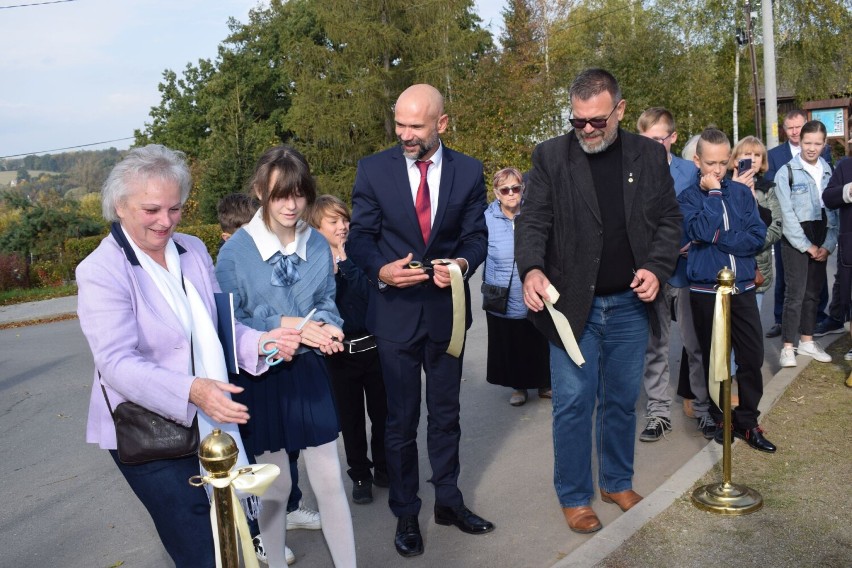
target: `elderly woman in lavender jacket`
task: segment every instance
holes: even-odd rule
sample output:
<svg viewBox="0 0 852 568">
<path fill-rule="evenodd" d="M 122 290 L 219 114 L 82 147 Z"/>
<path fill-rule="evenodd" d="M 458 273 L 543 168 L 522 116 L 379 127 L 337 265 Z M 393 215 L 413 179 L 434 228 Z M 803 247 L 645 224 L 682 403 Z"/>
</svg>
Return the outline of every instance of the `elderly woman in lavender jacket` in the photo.
<svg viewBox="0 0 852 568">
<path fill-rule="evenodd" d="M 79 321 L 94 357 L 95 369 L 87 426 L 87 441 L 110 451 L 113 460 L 152 518 L 163 545 L 178 567 L 213 567 L 215 563 L 208 501 L 204 490 L 187 484 L 188 477 L 200 473 L 197 456 L 132 465 L 122 464 L 117 455 L 116 431 L 105 397 L 113 408 L 127 400 L 188 427 L 198 412 L 200 426 L 225 428 L 249 420 L 246 407 L 231 400 L 229 394 L 243 390 L 227 383 L 223 351 L 215 332 L 216 311 L 214 293 L 219 291 L 210 256 L 198 238 L 174 232 L 191 187 L 190 175 L 182 155 L 157 144 L 133 150 L 112 170 L 102 190 L 103 215 L 112 225 L 110 234 L 77 268 Z M 281 357 L 290 360 L 298 347 L 299 332 L 279 329 L 264 333 L 236 324 L 237 362 L 249 373 L 263 372 L 268 366 L 259 355 L 262 342 L 273 339 Z"/>
<path fill-rule="evenodd" d="M 537 389 L 540 397 L 550 398 L 549 346 L 547 341 L 527 319 L 527 309 L 523 300 L 522 282 L 518 275 L 514 255 L 514 219 L 520 212 L 524 187 L 522 174 L 516 168 L 503 168 L 493 176 L 493 187 L 495 198 L 484 213 L 488 230 L 488 249 L 483 278 L 484 282 L 509 289 L 506 313 L 486 311 L 488 338 L 487 367 L 487 381 L 493 384 L 510 387 L 514 390 L 509 401 L 512 406 L 522 406 L 528 399 L 527 389 Z"/>
</svg>

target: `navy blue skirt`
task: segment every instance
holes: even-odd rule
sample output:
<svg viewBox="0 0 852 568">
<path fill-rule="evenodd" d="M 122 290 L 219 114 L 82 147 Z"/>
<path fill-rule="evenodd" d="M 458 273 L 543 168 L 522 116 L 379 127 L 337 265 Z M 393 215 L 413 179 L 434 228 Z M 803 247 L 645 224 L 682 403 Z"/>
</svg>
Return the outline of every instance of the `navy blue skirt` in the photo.
<svg viewBox="0 0 852 568">
<path fill-rule="evenodd" d="M 280 363 L 258 377 L 242 372 L 238 375 L 231 375 L 231 382 L 246 389 L 241 393 L 231 395 L 233 399 L 247 406 L 251 417 L 247 424 L 240 426 L 240 432 L 247 452 L 255 457 L 266 451 L 274 452 L 283 449 L 288 452 L 322 445 L 335 440 L 340 430 L 328 372 L 323 358 L 314 352 L 309 351 L 296 356 L 293 361 Z"/>
</svg>

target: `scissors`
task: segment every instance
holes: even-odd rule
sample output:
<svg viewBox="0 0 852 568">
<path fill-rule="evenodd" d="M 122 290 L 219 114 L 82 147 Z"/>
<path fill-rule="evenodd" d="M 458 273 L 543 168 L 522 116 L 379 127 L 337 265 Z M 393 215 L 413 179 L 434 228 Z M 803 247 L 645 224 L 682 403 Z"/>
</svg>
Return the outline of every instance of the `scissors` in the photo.
<svg viewBox="0 0 852 568">
<path fill-rule="evenodd" d="M 261 344 L 261 352 L 267 355 L 265 359 L 267 364 L 270 366 L 276 365 L 285 360 L 282 358 L 274 359 L 274 356 L 279 353 L 279 348 L 274 346 L 271 348 L 267 347 L 271 344 L 273 345 L 278 341 L 274 339 L 268 339 Z M 318 310 L 314 307 L 300 322 L 295 329 L 300 331 L 309 322 L 314 314 Z"/>
</svg>

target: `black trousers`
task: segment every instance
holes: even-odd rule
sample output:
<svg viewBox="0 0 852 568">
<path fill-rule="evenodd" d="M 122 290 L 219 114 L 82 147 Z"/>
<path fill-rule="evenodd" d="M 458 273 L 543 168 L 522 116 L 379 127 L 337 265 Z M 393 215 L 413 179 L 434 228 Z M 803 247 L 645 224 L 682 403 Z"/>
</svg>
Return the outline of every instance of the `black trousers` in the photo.
<svg viewBox="0 0 852 568">
<path fill-rule="evenodd" d="M 781 246 L 782 256 L 785 267 L 785 285 L 786 289 L 782 317 L 782 339 L 784 343 L 796 343 L 800 335 L 812 336 L 816 323 L 821 291 L 825 285 L 826 279 L 827 262 L 819 262 L 811 258 L 807 253 L 803 253 L 789 245 L 786 240 L 782 240 Z"/>
<path fill-rule="evenodd" d="M 757 307 L 755 289 L 745 292 L 731 295 L 731 342 L 737 366 L 736 380 L 738 385 L 739 405 L 733 412 L 733 426 L 740 429 L 750 429 L 756 427 L 759 414 L 758 408 L 763 392 L 762 367 L 764 355 L 763 340 L 759 311 Z M 702 352 L 705 376 L 709 379 L 710 350 L 716 294 L 690 292 L 690 299 L 695 329 Z M 718 424 L 722 423 L 722 411 L 711 399 L 709 410 L 711 416 Z"/>
<path fill-rule="evenodd" d="M 462 357 L 456 358 L 446 353 L 449 341 L 437 342 L 429 338 L 423 320 L 415 336 L 405 344 L 377 338 L 377 342 L 388 399 L 388 417 L 386 439 L 387 464 L 390 482 L 389 505 L 395 516 L 418 515 L 422 503 L 418 496 L 419 482 L 419 468 L 417 433 L 420 417 L 422 384 L 421 373 L 425 371 L 425 389 L 427 412 L 427 446 L 432 472 L 431 482 L 435 489 L 435 503 L 444 506 L 463 506 L 463 498 L 457 484 L 459 474 L 460 410 L 459 400 L 461 379 Z"/>
<path fill-rule="evenodd" d="M 367 481 L 373 478 L 371 467 L 382 472 L 387 472 L 385 443 L 387 412 L 387 397 L 377 348 L 357 353 L 339 353 L 326 358 L 343 438 L 347 462 L 349 468 L 347 473 L 353 481 Z M 365 400 L 367 413 L 371 423 L 371 435 L 369 446 L 366 433 Z M 368 458 L 368 449 L 371 449 L 372 461 Z"/>
</svg>

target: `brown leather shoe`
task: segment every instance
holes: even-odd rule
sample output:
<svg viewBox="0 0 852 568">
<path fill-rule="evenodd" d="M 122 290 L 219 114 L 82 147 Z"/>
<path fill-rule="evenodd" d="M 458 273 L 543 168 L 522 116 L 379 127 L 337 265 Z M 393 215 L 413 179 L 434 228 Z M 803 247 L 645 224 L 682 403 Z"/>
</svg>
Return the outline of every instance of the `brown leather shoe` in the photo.
<svg viewBox="0 0 852 568">
<path fill-rule="evenodd" d="M 583 534 L 595 532 L 601 529 L 602 526 L 597 516 L 590 506 L 582 506 L 578 507 L 569 507 L 563 508 L 563 512 L 568 525 L 572 531 Z"/>
<path fill-rule="evenodd" d="M 601 488 L 600 492 L 602 501 L 608 503 L 613 503 L 618 505 L 625 513 L 643 499 L 643 497 L 631 489 L 619 492 L 611 493 L 605 491 Z"/>
</svg>

